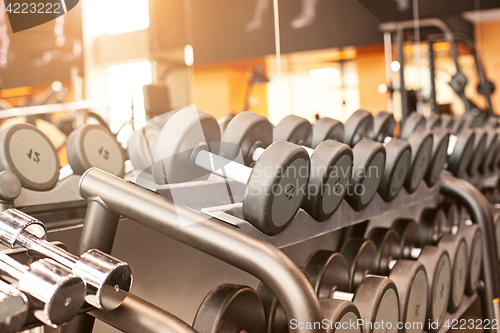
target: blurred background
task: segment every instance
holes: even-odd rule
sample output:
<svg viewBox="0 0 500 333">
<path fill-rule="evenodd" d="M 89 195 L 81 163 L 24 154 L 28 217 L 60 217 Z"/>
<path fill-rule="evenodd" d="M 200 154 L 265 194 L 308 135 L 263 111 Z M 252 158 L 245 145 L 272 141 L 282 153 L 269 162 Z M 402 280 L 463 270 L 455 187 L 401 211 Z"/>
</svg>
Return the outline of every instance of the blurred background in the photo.
<svg viewBox="0 0 500 333">
<path fill-rule="evenodd" d="M 13 34 L 4 7 L 0 7 L 0 119 L 4 124 L 14 121 L 35 122 L 39 128 L 45 128 L 57 148 L 63 147 L 66 135 L 80 123 L 88 121 L 106 123 L 124 145 L 132 130 L 144 126 L 147 120 L 170 110 L 193 104 L 200 110 L 211 113 L 220 120 L 247 109 L 267 116 L 276 123 L 286 114 L 296 114 L 313 121 L 319 117 L 328 116 L 344 121 L 359 107 L 374 112 L 389 110 L 399 119 L 403 113 L 415 111 L 427 115 L 434 110 L 459 115 L 469 112 L 476 116 L 497 110 L 500 106 L 500 96 L 493 88 L 500 73 L 500 2 L 491 0 L 241 0 L 81 0 L 78 5 L 65 15 L 37 27 Z M 428 23 L 430 18 L 439 20 L 449 31 Z M 465 88 L 458 83 L 457 72 L 466 76 Z M 392 26 L 387 22 L 400 22 L 401 26 Z"/>
</svg>

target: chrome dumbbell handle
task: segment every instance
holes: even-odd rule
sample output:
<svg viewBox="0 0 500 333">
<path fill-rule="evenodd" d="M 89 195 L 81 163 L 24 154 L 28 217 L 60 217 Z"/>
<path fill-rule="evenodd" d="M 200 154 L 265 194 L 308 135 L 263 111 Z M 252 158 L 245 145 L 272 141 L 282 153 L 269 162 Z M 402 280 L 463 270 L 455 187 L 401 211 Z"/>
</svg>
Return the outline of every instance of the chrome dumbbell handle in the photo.
<svg viewBox="0 0 500 333">
<path fill-rule="evenodd" d="M 45 240 L 45 227 L 40 221 L 16 209 L 8 209 L 0 214 L 0 242 L 12 247 L 18 245 L 41 254 L 54 260 L 71 270 L 74 275 L 81 277 L 87 284 L 88 290 L 86 301 L 93 306 L 100 309 L 112 310 L 120 306 L 130 289 L 132 282 L 132 272 L 127 264 L 108 255 L 98 250 L 89 250 L 80 257 L 76 256 L 65 251 Z"/>
<path fill-rule="evenodd" d="M 30 233 L 24 230 L 22 230 L 18 235 L 15 244 L 36 252 L 42 255 L 53 259 L 63 265 L 69 268 L 73 267 L 80 258 L 46 241 L 34 236 Z"/>
<path fill-rule="evenodd" d="M 34 313 L 35 317 L 48 326 L 55 327 L 66 323 L 76 316 L 84 303 L 86 292 L 86 285 L 82 279 L 74 275 L 65 267 L 50 259 L 42 259 L 33 263 L 28 267 L 21 264 L 4 253 L 0 251 L 0 272 L 16 280 L 18 289 L 26 294 L 31 296 L 33 301 L 30 305 Z"/>
<path fill-rule="evenodd" d="M 13 259 L 6 254 L 2 252 L 0 252 L 0 271 L 2 271 L 6 274 L 18 281 L 22 279 L 24 274 L 28 271 L 28 268 L 22 264 Z"/>
</svg>

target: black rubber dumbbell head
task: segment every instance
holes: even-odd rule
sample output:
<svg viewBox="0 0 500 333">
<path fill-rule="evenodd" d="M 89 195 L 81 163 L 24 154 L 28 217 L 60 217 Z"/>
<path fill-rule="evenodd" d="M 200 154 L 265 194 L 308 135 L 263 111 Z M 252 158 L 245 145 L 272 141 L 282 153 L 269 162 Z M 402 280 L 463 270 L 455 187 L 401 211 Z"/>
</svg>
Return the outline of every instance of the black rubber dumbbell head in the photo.
<svg viewBox="0 0 500 333">
<path fill-rule="evenodd" d="M 445 129 L 441 128 L 437 128 L 432 131 L 433 139 L 433 145 L 432 150 L 431 161 L 424 177 L 424 179 L 428 186 L 433 186 L 439 180 L 440 174 L 444 167 L 448 159 L 448 154 L 447 152 L 449 143 L 450 135 L 449 131 Z"/>
<path fill-rule="evenodd" d="M 385 147 L 380 143 L 369 140 L 361 140 L 353 149 L 354 160 L 353 165 L 353 171 L 347 194 L 345 198 L 348 203 L 357 211 L 364 209 L 371 201 L 375 195 L 382 179 L 385 166 L 386 156 Z"/>
<path fill-rule="evenodd" d="M 417 129 L 421 128 L 425 128 L 425 124 L 426 122 L 425 118 L 421 115 L 420 115 L 415 112 L 412 112 L 406 119 L 402 125 L 400 133 L 400 138 L 407 141 L 411 134 L 413 134 Z"/>
<path fill-rule="evenodd" d="M 409 193 L 412 193 L 416 191 L 420 185 L 428 169 L 431 162 L 433 143 L 433 137 L 432 132 L 424 128 L 419 128 L 414 131 L 407 140 L 411 147 L 411 167 L 406 178 L 404 186 Z"/>
<path fill-rule="evenodd" d="M 373 123 L 373 127 L 372 134 L 370 137 L 373 141 L 384 142 L 385 137 L 393 137 L 396 124 L 396 122 L 393 115 L 389 113 L 384 111 L 380 111 L 374 118 Z"/>
<path fill-rule="evenodd" d="M 345 196 L 352 173 L 353 161 L 353 153 L 349 146 L 339 142 L 331 140 L 327 140 L 318 145 L 310 158 L 311 164 L 311 172 L 309 180 L 308 190 L 302 206 L 312 217 L 318 221 L 324 221 L 331 217 L 337 209 Z"/>
<path fill-rule="evenodd" d="M 253 166 L 254 164 L 253 154 L 257 148 L 262 148 L 266 149 L 273 141 L 273 129 L 271 124 L 267 118 L 258 114 L 248 111 L 244 111 L 235 116 L 228 125 L 222 137 L 222 142 L 227 143 L 232 143 L 240 148 L 244 164 L 248 166 Z M 221 148 L 220 155 L 227 158 L 232 158 L 233 152 L 225 148 L 232 148 L 231 145 L 227 145 L 223 144 Z"/>
<path fill-rule="evenodd" d="M 198 309 L 193 324 L 193 328 L 198 332 L 202 333 L 231 332 L 235 332 L 261 333 L 266 331 L 266 321 L 264 309 L 262 302 L 256 292 L 251 287 L 229 284 L 223 284 L 214 289 L 207 295 Z"/>
<path fill-rule="evenodd" d="M 408 142 L 395 138 L 385 145 L 386 155 L 386 161 L 383 176 L 378 189 L 378 192 L 383 199 L 388 202 L 392 201 L 399 193 L 403 186 L 407 176 L 411 168 L 411 148 Z"/>
<path fill-rule="evenodd" d="M 344 136 L 344 143 L 348 144 L 351 147 L 353 147 L 364 138 L 370 138 L 373 128 L 373 117 L 371 113 L 365 110 L 360 110 L 356 111 L 351 115 L 347 121 L 344 126 L 345 135 Z"/>
<path fill-rule="evenodd" d="M 344 124 L 338 120 L 326 117 L 319 119 L 313 127 L 313 137 L 312 141 L 311 148 L 315 148 L 322 142 L 329 139 L 338 141 L 343 142 L 345 133 L 344 130 Z"/>
<path fill-rule="evenodd" d="M 311 147 L 313 134 L 313 130 L 311 124 L 307 119 L 293 115 L 288 115 L 281 120 L 274 128 L 273 133 L 273 138 L 274 142 L 279 141 L 285 141 L 304 146 Z"/>
<path fill-rule="evenodd" d="M 455 176 L 461 178 L 464 174 L 474 152 L 474 146 L 475 134 L 473 130 L 469 129 L 463 129 L 460 134 L 456 136 L 456 141 L 455 146 L 452 152 L 449 157 L 448 167 L 447 169 Z"/>
<path fill-rule="evenodd" d="M 469 176 L 475 175 L 478 171 L 480 164 L 483 159 L 486 152 L 486 144 L 487 138 L 486 131 L 480 128 L 473 129 L 475 134 L 474 139 L 473 154 L 471 158 L 470 162 L 467 167 L 467 172 Z"/>
</svg>

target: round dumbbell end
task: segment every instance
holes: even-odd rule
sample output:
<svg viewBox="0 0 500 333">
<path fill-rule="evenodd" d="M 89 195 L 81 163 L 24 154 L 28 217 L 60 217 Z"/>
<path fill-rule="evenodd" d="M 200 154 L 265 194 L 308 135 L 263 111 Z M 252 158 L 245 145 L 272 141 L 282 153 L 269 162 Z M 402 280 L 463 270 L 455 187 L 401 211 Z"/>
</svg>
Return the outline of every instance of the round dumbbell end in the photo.
<svg viewBox="0 0 500 333">
<path fill-rule="evenodd" d="M 8 209 L 0 213 L 0 242 L 10 247 L 14 247 L 21 232 L 25 231 L 39 238 L 46 239 L 46 229 L 43 223 L 33 217 L 22 212 L 16 209 Z"/>
<path fill-rule="evenodd" d="M 498 140 L 498 132 L 492 129 L 487 129 L 486 132 L 486 140 L 485 153 L 481 163 L 479 166 L 479 169 L 480 173 L 484 174 L 488 171 L 488 167 L 490 166 L 492 162 L 495 158 L 496 148 Z"/>
<path fill-rule="evenodd" d="M 328 117 L 324 117 L 319 119 L 316 123 L 313 128 L 313 137 L 312 141 L 311 148 L 315 148 L 322 142 L 329 139 L 337 141 L 343 142 L 345 133 L 343 123 L 337 120 Z"/>
<path fill-rule="evenodd" d="M 132 285 L 132 272 L 129 266 L 124 262 L 118 260 L 96 249 L 92 249 L 84 253 L 76 263 L 72 271 L 76 275 L 80 277 L 85 281 L 90 292 L 87 293 L 86 302 L 100 309 L 112 310 L 118 307 L 123 301 L 127 295 Z"/>
<path fill-rule="evenodd" d="M 373 125 L 373 129 L 372 134 L 370 138 L 375 141 L 379 142 L 383 142 L 386 137 L 393 137 L 396 124 L 394 117 L 392 114 L 384 111 L 380 111 L 374 118 Z"/>
<path fill-rule="evenodd" d="M 481 162 L 485 154 L 486 146 L 486 141 L 487 139 L 485 130 L 478 128 L 474 130 L 475 134 L 474 145 L 474 152 L 470 162 L 467 167 L 467 173 L 471 176 L 475 175 L 478 171 Z"/>
<path fill-rule="evenodd" d="M 102 125 L 86 124 L 71 133 L 68 137 L 66 145 L 68 161 L 74 173 L 80 175 L 90 168 L 95 167 L 119 177 L 123 177 L 125 170 L 125 159 L 120 145 L 110 131 Z"/>
<path fill-rule="evenodd" d="M 337 252 L 333 253 L 329 251 L 319 250 L 312 255 L 307 264 L 304 270 L 311 283 L 314 288 L 319 299 L 330 298 L 333 292 L 337 290 L 343 291 L 347 291 L 349 287 L 349 269 L 346 261 L 343 255 Z"/>
<path fill-rule="evenodd" d="M 460 226 L 458 233 L 464 236 L 467 242 L 468 246 L 469 253 L 468 262 L 468 270 L 466 286 L 465 293 L 470 296 L 475 293 L 478 287 L 481 273 L 482 265 L 482 241 L 481 228 L 476 224 L 471 225 L 464 225 Z"/>
<path fill-rule="evenodd" d="M 29 309 L 29 305 L 27 297 L 16 289 L 0 281 L 0 332 L 11 333 L 20 332 L 27 318 Z"/>
<path fill-rule="evenodd" d="M 355 210 L 359 211 L 365 208 L 371 201 L 375 195 L 382 179 L 385 167 L 386 153 L 384 146 L 382 144 L 369 140 L 361 140 L 353 149 L 353 171 L 351 179 L 345 199 Z"/>
<path fill-rule="evenodd" d="M 163 127 L 158 137 L 158 142 L 166 142 L 169 144 L 157 144 L 154 149 L 152 171 L 154 180 L 158 184 L 177 183 L 190 181 L 207 179 L 210 174 L 210 172 L 195 165 L 193 153 L 199 151 L 200 147 L 204 147 L 211 152 L 217 154 L 221 137 L 219 125 L 217 121 L 212 115 L 190 108 L 186 108 L 175 113 L 167 122 Z"/>
<path fill-rule="evenodd" d="M 473 130 L 469 129 L 464 129 L 457 137 L 457 141 L 453 150 L 449 158 L 448 169 L 450 171 L 457 177 L 462 177 L 474 153 L 474 140 L 475 134 Z"/>
<path fill-rule="evenodd" d="M 333 140 L 327 140 L 318 145 L 311 157 L 311 171 L 307 193 L 302 206 L 313 218 L 320 222 L 328 219 L 336 210 L 341 203 L 345 195 L 352 172 L 352 166 L 353 156 L 352 151 L 349 146 Z"/>
<path fill-rule="evenodd" d="M 358 308 L 362 319 L 368 322 L 375 323 L 392 323 L 391 328 L 387 332 L 397 332 L 397 323 L 399 319 L 399 301 L 396 287 L 393 281 L 388 278 L 386 278 L 375 276 L 367 276 L 359 286 L 353 298 L 353 302 Z M 368 325 L 367 333 L 371 333 L 375 331 L 372 325 L 372 330 Z"/>
<path fill-rule="evenodd" d="M 37 300 L 40 305 L 36 305 L 34 313 L 37 319 L 50 326 L 55 327 L 68 322 L 77 315 L 85 300 L 85 296 L 87 291 L 86 286 L 82 279 L 74 275 L 65 267 L 50 259 L 42 259 L 31 264 L 29 269 L 19 281 L 18 288 L 30 295 Z"/>
<path fill-rule="evenodd" d="M 408 141 L 411 147 L 412 159 L 411 168 L 407 176 L 405 183 L 405 189 L 411 194 L 417 190 L 423 179 L 431 161 L 433 142 L 432 132 L 425 129 L 418 129 L 409 137 Z"/>
<path fill-rule="evenodd" d="M 127 149 L 130 161 L 136 171 L 143 171 L 151 167 L 152 163 L 152 156 L 153 150 L 156 145 L 161 128 L 151 123 L 147 123 L 143 128 L 134 130 L 127 142 Z"/>
<path fill-rule="evenodd" d="M 21 193 L 21 183 L 19 179 L 11 172 L 6 170 L 0 172 L 0 200 L 12 201 L 18 197 Z"/>
<path fill-rule="evenodd" d="M 398 291 L 400 306 L 400 321 L 404 323 L 408 322 L 413 323 L 421 323 L 421 329 L 416 326 L 412 325 L 411 329 L 403 328 L 403 332 L 412 333 L 422 332 L 425 321 L 427 308 L 428 296 L 428 281 L 426 271 L 423 265 L 419 261 L 405 260 L 398 260 L 391 271 L 389 277 L 395 284 Z"/>
<path fill-rule="evenodd" d="M 266 322 L 263 304 L 255 291 L 250 287 L 227 284 L 223 284 L 213 290 L 205 297 L 196 314 L 193 324 L 193 328 L 198 332 L 203 333 L 232 332 L 238 333 L 242 332 L 253 333 L 259 333 L 266 332 Z"/>
<path fill-rule="evenodd" d="M 127 296 L 132 284 L 132 272 L 129 266 L 125 264 L 122 264 L 114 269 L 108 276 L 108 277 L 104 282 L 98 296 L 100 305 L 104 309 L 111 310 L 115 309 L 121 305 L 123 301 Z"/>
<path fill-rule="evenodd" d="M 289 142 L 279 141 L 270 145 L 255 164 L 247 185 L 248 194 L 243 202 L 243 214 L 246 219 L 264 233 L 271 235 L 279 233 L 291 222 L 301 205 L 306 194 L 310 172 L 310 162 L 308 153 L 302 148 Z"/>
<path fill-rule="evenodd" d="M 451 282 L 448 309 L 449 312 L 454 313 L 459 307 L 465 292 L 466 280 L 467 280 L 468 252 L 467 244 L 463 236 L 458 234 L 456 235 L 444 234 L 439 242 L 439 246 L 447 250 L 450 256 L 452 268 Z"/>
<path fill-rule="evenodd" d="M 345 242 L 340 251 L 345 258 L 348 266 L 350 269 L 350 277 L 349 292 L 354 292 L 357 287 L 368 274 L 373 274 L 377 272 L 377 249 L 373 241 L 359 238 L 350 238 Z"/>
<path fill-rule="evenodd" d="M 391 261 L 399 259 L 401 254 L 400 241 L 399 237 L 394 229 L 378 228 L 372 228 L 367 238 L 371 240 L 376 245 L 377 251 L 377 270 L 378 274 L 382 275 L 387 276 L 391 270 L 389 266 Z"/>
<path fill-rule="evenodd" d="M 382 179 L 378 188 L 378 192 L 386 202 L 390 202 L 395 198 L 402 188 L 407 175 L 410 169 L 411 161 L 411 150 L 409 145 L 407 142 L 397 139 L 393 139 L 385 146 L 386 152 L 386 161 Z"/>
<path fill-rule="evenodd" d="M 276 125 L 273 131 L 273 139 L 275 142 L 280 141 L 285 141 L 293 143 L 298 145 L 302 145 L 310 147 L 312 143 L 313 128 L 311 124 L 307 119 L 294 115 L 287 115 Z"/>
<path fill-rule="evenodd" d="M 51 301 L 47 305 L 44 312 L 47 317 L 53 325 L 58 326 L 68 322 L 76 316 L 82 307 L 85 300 L 84 296 L 86 291 L 85 284 L 79 277 L 69 277 L 62 283 L 59 286 L 55 292 Z"/>
<path fill-rule="evenodd" d="M 429 293 L 427 311 L 427 321 L 425 328 L 427 332 L 436 332 L 442 326 L 448 305 L 451 285 L 452 270 L 450 258 L 447 251 L 443 248 L 434 246 L 427 246 L 422 249 L 422 251 L 417 261 L 423 264 L 426 270 L 429 283 Z M 438 322 L 439 326 L 438 329 L 428 324 Z"/>
<path fill-rule="evenodd" d="M 344 126 L 345 133 L 344 136 L 344 142 L 352 147 L 356 146 L 363 138 L 367 138 L 371 137 L 373 128 L 373 116 L 369 111 L 359 109 L 352 114 L 347 121 Z"/>
<path fill-rule="evenodd" d="M 0 132 L 0 170 L 8 170 L 15 174 L 21 183 L 23 187 L 37 191 L 46 191 L 52 189 L 58 181 L 60 168 L 58 155 L 54 147 L 50 141 L 39 129 L 32 125 L 23 123 L 18 123 L 7 127 Z"/>
<path fill-rule="evenodd" d="M 433 129 L 433 145 L 430 165 L 424 177 L 425 181 L 429 186 L 433 186 L 439 179 L 440 174 L 448 158 L 447 152 L 449 141 L 450 135 L 449 131 L 439 128 Z"/>
<path fill-rule="evenodd" d="M 273 141 L 273 130 L 272 125 L 268 119 L 261 115 L 248 111 L 244 111 L 235 116 L 227 126 L 222 137 L 222 142 L 227 143 L 232 143 L 240 148 L 243 159 L 245 165 L 250 166 L 254 165 L 253 154 L 256 148 L 267 148 Z M 226 158 L 234 159 L 234 153 L 231 148 L 228 152 L 229 145 L 221 145 L 220 155 Z"/>
<path fill-rule="evenodd" d="M 418 129 L 423 128 L 425 128 L 425 118 L 421 115 L 415 112 L 413 112 L 407 117 L 401 130 L 400 137 L 401 139 L 406 140 Z"/>
<path fill-rule="evenodd" d="M 356 306 L 351 302 L 334 299 L 328 298 L 330 299 L 321 299 L 320 304 L 323 313 L 324 319 L 328 320 L 329 324 L 326 330 L 327 333 L 331 333 L 336 332 L 338 328 L 352 327 L 351 323 L 356 322 L 361 318 L 358 310 Z M 354 333 L 358 332 L 361 333 L 361 325 L 355 325 L 355 327 L 350 329 L 349 332 Z M 339 328 L 338 331 L 342 331 Z"/>
</svg>

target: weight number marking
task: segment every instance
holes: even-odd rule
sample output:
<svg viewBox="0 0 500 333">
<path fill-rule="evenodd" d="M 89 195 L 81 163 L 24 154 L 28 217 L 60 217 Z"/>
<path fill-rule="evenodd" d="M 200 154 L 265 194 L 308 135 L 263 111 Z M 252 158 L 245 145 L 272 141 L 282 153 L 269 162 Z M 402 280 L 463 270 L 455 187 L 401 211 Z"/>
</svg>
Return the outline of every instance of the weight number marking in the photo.
<svg viewBox="0 0 500 333">
<path fill-rule="evenodd" d="M 29 153 L 27 153 L 28 158 L 33 160 L 35 163 L 39 163 L 40 162 L 40 158 L 41 154 L 35 151 L 32 150 L 34 149 L 30 149 Z"/>
<path fill-rule="evenodd" d="M 109 152 L 102 147 L 98 150 L 98 151 L 100 155 L 102 155 L 105 160 L 108 160 L 109 158 Z"/>
</svg>

